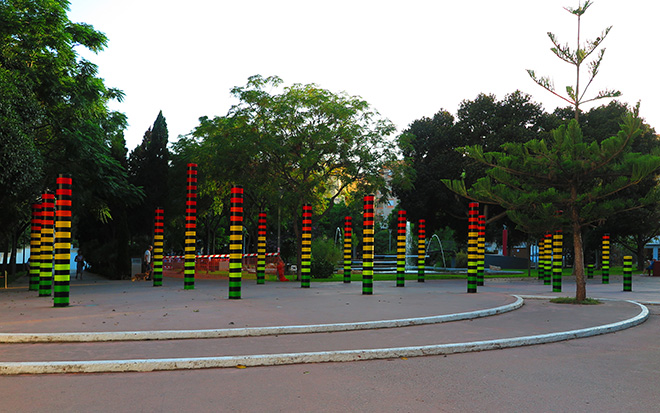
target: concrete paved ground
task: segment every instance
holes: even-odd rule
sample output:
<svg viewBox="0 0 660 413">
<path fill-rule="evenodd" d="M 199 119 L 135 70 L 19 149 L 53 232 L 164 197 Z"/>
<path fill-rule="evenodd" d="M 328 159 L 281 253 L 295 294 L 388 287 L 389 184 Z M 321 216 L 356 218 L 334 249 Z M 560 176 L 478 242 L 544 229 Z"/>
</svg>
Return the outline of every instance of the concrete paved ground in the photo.
<svg viewBox="0 0 660 413">
<path fill-rule="evenodd" d="M 73 374 L 0 376 L 0 411 L 210 411 L 491 411 L 617 411 L 644 412 L 659 411 L 660 393 L 656 390 L 660 369 L 660 307 L 650 304 L 651 316 L 644 324 L 617 333 L 557 343 L 475 353 L 343 363 L 306 364 L 285 366 L 135 373 Z M 512 294 L 568 296 L 574 294 L 574 285 L 565 279 L 563 293 L 549 293 L 551 287 L 532 279 L 487 281 L 477 294 L 465 294 L 465 280 L 430 281 L 423 284 L 408 281 L 405 288 L 393 288 L 393 282 L 376 283 L 375 296 L 361 296 L 361 284 L 313 284 L 311 289 L 301 289 L 297 283 L 270 283 L 261 287 L 244 280 L 242 300 L 227 300 L 226 281 L 197 281 L 195 290 L 183 291 L 180 280 L 166 278 L 164 288 L 152 288 L 149 283 L 111 282 L 89 277 L 82 282 L 73 279 L 70 308 L 53 308 L 49 298 L 40 298 L 22 286 L 0 292 L 0 332 L 111 331 L 240 327 L 360 321 L 425 316 L 482 309 L 513 302 Z M 622 320 L 639 312 L 633 304 L 608 301 L 598 306 L 571 306 L 551 304 L 544 300 L 528 300 L 520 310 L 483 319 L 388 330 L 231 339 L 179 340 L 160 342 L 0 344 L 0 361 L 111 359 L 141 357 L 184 357 L 226 354 L 273 353 L 324 349 L 367 348 L 491 339 L 586 327 Z M 660 279 L 635 276 L 632 293 L 622 291 L 620 280 L 612 277 L 610 285 L 601 285 L 599 279 L 589 281 L 588 296 L 660 303 Z"/>
</svg>

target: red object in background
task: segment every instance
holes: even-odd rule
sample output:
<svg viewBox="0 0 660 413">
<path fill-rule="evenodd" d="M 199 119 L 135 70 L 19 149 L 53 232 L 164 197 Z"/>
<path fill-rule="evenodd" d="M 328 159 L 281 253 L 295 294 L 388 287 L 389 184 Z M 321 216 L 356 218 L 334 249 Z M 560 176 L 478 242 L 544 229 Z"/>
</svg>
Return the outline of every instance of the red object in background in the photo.
<svg viewBox="0 0 660 413">
<path fill-rule="evenodd" d="M 508 256 L 508 229 L 505 227 L 503 230 L 502 236 L 503 252 L 503 256 Z"/>
</svg>

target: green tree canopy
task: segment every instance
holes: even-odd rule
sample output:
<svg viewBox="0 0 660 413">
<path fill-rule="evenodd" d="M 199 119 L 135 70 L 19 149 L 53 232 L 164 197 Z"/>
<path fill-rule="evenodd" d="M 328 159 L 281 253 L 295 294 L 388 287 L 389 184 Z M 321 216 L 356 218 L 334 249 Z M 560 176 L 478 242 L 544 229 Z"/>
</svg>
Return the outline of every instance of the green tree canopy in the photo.
<svg viewBox="0 0 660 413">
<path fill-rule="evenodd" d="M 660 157 L 652 154 L 641 154 L 630 150 L 634 141 L 641 133 L 642 121 L 633 114 L 628 114 L 621 125 L 621 129 L 616 135 L 599 142 L 584 139 L 581 129 L 575 120 L 553 131 L 547 139 L 535 139 L 525 143 L 505 143 L 499 152 L 485 152 L 481 146 L 469 146 L 461 149 L 464 154 L 488 167 L 487 176 L 479 179 L 468 189 L 463 181 L 444 181 L 452 190 L 464 196 L 483 202 L 498 204 L 505 208 L 510 218 L 527 232 L 538 234 L 544 231 L 566 228 L 572 233 L 574 249 L 574 267 L 576 278 L 576 299 L 582 302 L 586 297 L 586 284 L 584 274 L 582 231 L 585 226 L 604 220 L 622 211 L 639 208 L 656 200 L 658 194 L 654 189 L 642 198 L 630 198 L 623 195 L 623 191 L 638 184 L 647 176 L 660 168 Z"/>
<path fill-rule="evenodd" d="M 312 84 L 281 87 L 282 81 L 278 76 L 265 78 L 257 75 L 249 78 L 247 85 L 232 89 L 232 94 L 240 101 L 231 108 L 226 116 L 201 119 L 191 138 L 198 142 L 197 158 L 201 171 L 218 183 L 239 184 L 244 186 L 247 197 L 251 197 L 254 205 L 280 207 L 293 222 L 296 234 L 301 238 L 298 217 L 303 203 L 312 203 L 321 214 L 339 197 L 360 196 L 368 191 L 386 190 L 382 171 L 391 145 L 385 138 L 394 131 L 394 126 L 371 108 L 368 103 L 360 98 L 342 93 L 336 94 Z"/>
</svg>

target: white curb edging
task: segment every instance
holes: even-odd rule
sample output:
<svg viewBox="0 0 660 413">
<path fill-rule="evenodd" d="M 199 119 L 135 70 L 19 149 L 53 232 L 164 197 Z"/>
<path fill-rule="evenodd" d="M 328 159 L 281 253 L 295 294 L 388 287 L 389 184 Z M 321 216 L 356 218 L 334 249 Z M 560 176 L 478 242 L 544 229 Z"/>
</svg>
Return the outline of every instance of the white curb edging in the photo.
<svg viewBox="0 0 660 413">
<path fill-rule="evenodd" d="M 390 320 L 291 326 L 253 327 L 229 329 L 185 330 L 142 331 L 126 332 L 82 332 L 60 333 L 0 333 L 0 343 L 31 343 L 54 342 L 89 342 L 112 341 L 161 340 L 245 337 L 276 335 L 333 332 L 403 327 L 429 324 L 434 324 L 486 317 L 512 311 L 522 307 L 524 301 L 520 296 L 514 295 L 516 299 L 514 303 L 488 309 L 461 313 L 433 316 Z"/>
<path fill-rule="evenodd" d="M 634 301 L 627 301 L 640 307 L 641 311 L 638 315 L 627 320 L 600 326 L 562 332 L 520 337 L 471 342 L 408 347 L 300 353 L 191 358 L 87 361 L 31 362 L 0 362 L 0 375 L 25 374 L 72 373 L 131 372 L 142 372 L 170 370 L 236 367 L 240 366 L 249 367 L 309 363 L 354 361 L 462 353 L 508 348 L 556 342 L 605 334 L 629 328 L 640 324 L 648 319 L 649 311 L 647 307 Z"/>
</svg>

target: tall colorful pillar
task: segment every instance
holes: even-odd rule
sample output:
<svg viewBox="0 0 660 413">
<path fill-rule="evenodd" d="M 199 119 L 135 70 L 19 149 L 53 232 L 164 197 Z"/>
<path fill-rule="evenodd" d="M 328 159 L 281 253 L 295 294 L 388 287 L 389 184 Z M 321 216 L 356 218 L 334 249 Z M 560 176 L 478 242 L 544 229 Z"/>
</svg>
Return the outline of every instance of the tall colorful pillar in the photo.
<svg viewBox="0 0 660 413">
<path fill-rule="evenodd" d="M 263 211 L 258 214 L 258 227 L 257 250 L 257 268 L 256 272 L 257 280 L 257 284 L 265 284 L 265 277 L 266 255 L 266 222 L 267 216 L 266 212 Z"/>
<path fill-rule="evenodd" d="M 30 265 L 29 291 L 39 291 L 39 285 L 41 262 L 41 253 L 40 249 L 41 235 L 41 215 L 42 205 L 40 202 L 32 205 L 31 233 L 30 248 L 30 257 L 29 261 Z"/>
<path fill-rule="evenodd" d="M 484 275 L 485 253 L 485 215 L 479 215 L 478 218 L 479 231 L 478 232 L 478 250 L 477 273 L 477 286 L 484 286 Z"/>
<path fill-rule="evenodd" d="M 50 296 L 52 291 L 52 274 L 53 254 L 54 232 L 54 209 L 55 197 L 52 192 L 46 191 L 42 197 L 41 243 L 40 245 L 41 259 L 40 271 L 39 294 L 40 297 Z"/>
<path fill-rule="evenodd" d="M 362 295 L 373 295 L 373 272 L 374 250 L 374 197 L 373 193 L 368 195 L 364 196 L 363 219 L 363 266 L 362 273 L 363 280 Z"/>
<path fill-rule="evenodd" d="M 426 237 L 425 220 L 420 218 L 418 225 L 418 257 L 417 262 L 418 278 L 417 282 L 425 282 L 425 269 L 426 247 Z"/>
<path fill-rule="evenodd" d="M 56 181 L 57 185 L 56 193 L 55 230 L 54 259 L 54 290 L 53 294 L 55 307 L 65 307 L 69 305 L 70 281 L 71 240 L 72 200 L 72 179 L 70 175 L 60 174 Z"/>
<path fill-rule="evenodd" d="M 405 287 L 406 255 L 406 210 L 399 210 L 398 213 L 397 236 L 397 266 L 396 287 Z"/>
<path fill-rule="evenodd" d="M 232 187 L 231 191 L 230 210 L 230 250 L 229 273 L 229 299 L 241 299 L 241 288 L 242 266 L 243 253 L 242 249 L 243 245 L 243 187 L 237 185 Z"/>
<path fill-rule="evenodd" d="M 544 243 L 545 245 L 545 257 L 544 261 L 545 265 L 544 278 L 544 285 L 551 285 L 552 267 L 552 234 L 548 232 L 545 235 Z"/>
<path fill-rule="evenodd" d="M 352 219 L 350 216 L 346 216 L 344 220 L 344 256 L 343 279 L 343 283 L 351 283 L 352 265 Z"/>
<path fill-rule="evenodd" d="M 153 261 L 154 266 L 152 275 L 154 287 L 163 285 L 163 266 L 164 244 L 164 209 L 161 207 L 155 207 L 154 230 L 154 238 Z"/>
<path fill-rule="evenodd" d="M 187 166 L 186 204 L 185 225 L 184 266 L 184 289 L 189 290 L 194 289 L 195 279 L 196 242 L 196 221 L 197 175 L 197 164 L 189 163 Z"/>
<path fill-rule="evenodd" d="M 590 279 L 594 278 L 594 264 L 588 264 L 587 267 L 587 278 Z"/>
<path fill-rule="evenodd" d="M 623 291 L 632 291 L 632 256 L 624 256 L 623 280 Z"/>
<path fill-rule="evenodd" d="M 539 280 L 544 280 L 545 276 L 545 239 L 543 236 L 538 243 L 538 247 L 537 270 L 537 275 Z"/>
<path fill-rule="evenodd" d="M 475 202 L 469 203 L 468 228 L 468 257 L 467 290 L 468 293 L 477 293 L 477 275 L 478 253 L 478 233 L 479 231 L 478 216 L 479 203 Z"/>
<path fill-rule="evenodd" d="M 556 230 L 553 237 L 553 245 L 552 280 L 552 292 L 561 292 L 562 288 L 562 275 L 563 253 L 563 236 L 561 230 Z"/>
<path fill-rule="evenodd" d="M 303 205 L 302 230 L 302 243 L 301 266 L 301 288 L 310 288 L 311 276 L 310 277 L 311 265 L 311 243 L 312 221 L 312 205 L 307 203 Z"/>
<path fill-rule="evenodd" d="M 606 234 L 602 236 L 602 259 L 601 268 L 602 280 L 602 284 L 609 284 L 610 257 L 610 234 Z"/>
</svg>

